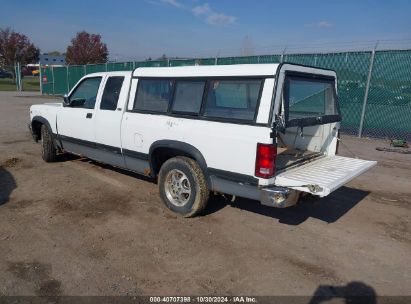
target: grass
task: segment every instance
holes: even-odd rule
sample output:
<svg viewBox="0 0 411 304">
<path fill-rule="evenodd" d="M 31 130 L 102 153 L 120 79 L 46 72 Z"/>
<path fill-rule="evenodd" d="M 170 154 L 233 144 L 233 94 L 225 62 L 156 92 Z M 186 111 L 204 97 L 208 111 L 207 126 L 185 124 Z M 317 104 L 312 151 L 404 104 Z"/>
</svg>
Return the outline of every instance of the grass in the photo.
<svg viewBox="0 0 411 304">
<path fill-rule="evenodd" d="M 27 76 L 22 79 L 23 89 L 23 91 L 38 91 L 40 90 L 39 85 L 39 77 L 35 77 Z M 16 91 L 16 85 L 14 79 L 0 79 L 0 91 Z"/>
</svg>

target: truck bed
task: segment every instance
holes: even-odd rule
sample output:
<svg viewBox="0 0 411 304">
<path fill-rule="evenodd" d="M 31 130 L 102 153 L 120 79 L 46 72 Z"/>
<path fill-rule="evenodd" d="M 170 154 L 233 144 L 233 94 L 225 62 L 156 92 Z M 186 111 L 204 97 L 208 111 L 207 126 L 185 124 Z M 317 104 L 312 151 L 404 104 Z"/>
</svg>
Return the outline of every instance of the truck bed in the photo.
<svg viewBox="0 0 411 304">
<path fill-rule="evenodd" d="M 324 154 L 320 152 L 314 152 L 306 150 L 304 151 L 288 147 L 278 147 L 277 149 L 276 168 L 277 172 L 286 170 L 305 163 L 309 162 L 313 160 L 324 156 Z"/>
</svg>

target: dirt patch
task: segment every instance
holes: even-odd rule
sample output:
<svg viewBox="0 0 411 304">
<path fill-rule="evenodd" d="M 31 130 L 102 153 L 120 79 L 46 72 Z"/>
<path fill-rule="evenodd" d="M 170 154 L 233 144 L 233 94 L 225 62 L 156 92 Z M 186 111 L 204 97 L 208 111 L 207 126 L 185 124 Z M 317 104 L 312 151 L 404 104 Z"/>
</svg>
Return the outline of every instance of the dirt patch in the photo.
<svg viewBox="0 0 411 304">
<path fill-rule="evenodd" d="M 164 212 L 163 216 L 168 219 L 174 219 L 172 220 L 178 219 L 178 216 L 173 214 L 170 212 Z"/>
<path fill-rule="evenodd" d="M 159 207 L 152 205 L 151 205 L 145 210 L 148 212 L 155 215 L 159 215 L 163 212 L 162 211 Z"/>
<path fill-rule="evenodd" d="M 74 210 L 72 204 L 65 199 L 58 199 L 52 203 L 53 207 L 54 214 L 63 213 L 65 213 Z"/>
<path fill-rule="evenodd" d="M 378 162 L 377 166 L 381 167 L 390 168 L 390 169 L 393 168 L 398 168 L 398 164 L 394 162 L 393 162 L 382 161 Z"/>
<path fill-rule="evenodd" d="M 8 271 L 19 279 L 32 283 L 33 283 L 36 289 L 35 291 L 36 295 L 43 296 L 57 296 L 62 294 L 61 286 L 61 282 L 52 278 L 51 275 L 51 265 L 41 263 L 37 261 L 31 262 L 8 262 Z"/>
<path fill-rule="evenodd" d="M 108 215 L 114 213 L 124 216 L 128 216 L 132 215 L 131 210 L 133 206 L 126 197 L 122 195 L 110 194 L 105 193 L 104 195 L 81 199 L 71 198 L 73 199 L 62 198 L 57 199 L 49 204 L 52 215 L 74 215 L 89 218 L 100 218 Z"/>
<path fill-rule="evenodd" d="M 399 207 L 411 210 L 411 199 L 409 195 L 405 193 L 382 192 L 381 192 L 379 191 L 375 191 L 369 194 L 373 202 L 386 205 Z"/>
<path fill-rule="evenodd" d="M 400 242 L 411 243 L 411 227 L 410 223 L 399 219 L 397 220 L 399 221 L 390 223 L 386 222 L 377 222 L 391 238 Z"/>
<path fill-rule="evenodd" d="M 21 159 L 16 157 L 11 157 L 13 158 L 10 158 L 1 163 L 1 166 L 5 168 L 14 168 L 20 165 L 21 165 L 22 161 Z"/>
<path fill-rule="evenodd" d="M 49 280 L 48 280 L 41 283 L 39 287 L 36 291 L 36 295 L 44 297 L 45 296 L 60 296 L 62 292 L 61 289 L 61 282 L 57 280 L 53 279 Z"/>
<path fill-rule="evenodd" d="M 26 199 L 28 200 L 22 199 L 24 200 L 17 200 L 19 201 L 11 200 L 7 206 L 8 208 L 13 209 L 24 209 L 31 206 L 34 203 L 39 201 L 41 200 L 34 200 Z"/>
<path fill-rule="evenodd" d="M 287 262 L 295 267 L 300 269 L 302 274 L 306 276 L 314 276 L 329 280 L 331 280 L 335 282 L 342 282 L 342 281 L 337 275 L 334 270 L 311 263 L 304 261 L 303 260 L 291 257 L 287 257 L 285 258 L 286 262 Z"/>
<path fill-rule="evenodd" d="M 32 262 L 10 262 L 8 266 L 8 271 L 14 274 L 18 278 L 26 281 L 33 282 L 43 281 L 47 279 L 49 275 L 51 269 L 50 265 L 43 264 L 36 261 Z"/>
<path fill-rule="evenodd" d="M 92 247 L 90 250 L 88 250 L 87 254 L 90 258 L 95 259 L 102 259 L 106 257 L 108 253 L 107 252 L 105 249 L 101 248 Z"/>
<path fill-rule="evenodd" d="M 27 141 L 27 139 L 22 140 L 24 139 L 20 140 L 15 140 L 7 141 L 3 141 L 2 144 L 9 145 L 10 145 L 18 143 L 24 143 L 22 142 L 26 143 Z"/>
</svg>

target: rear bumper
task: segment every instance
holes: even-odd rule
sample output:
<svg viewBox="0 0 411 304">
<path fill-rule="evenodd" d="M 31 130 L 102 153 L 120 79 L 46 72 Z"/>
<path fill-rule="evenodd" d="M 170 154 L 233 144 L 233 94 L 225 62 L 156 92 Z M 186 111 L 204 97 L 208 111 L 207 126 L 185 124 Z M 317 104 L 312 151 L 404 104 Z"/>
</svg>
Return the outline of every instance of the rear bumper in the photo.
<svg viewBox="0 0 411 304">
<path fill-rule="evenodd" d="M 298 200 L 300 192 L 295 190 L 284 187 L 280 187 L 272 186 L 261 188 L 255 185 L 244 184 L 231 181 L 217 177 L 211 175 L 212 190 L 218 192 L 250 199 L 259 201 L 263 205 L 279 208 L 283 208 L 291 206 L 296 204 Z"/>
<path fill-rule="evenodd" d="M 268 206 L 279 208 L 283 208 L 292 206 L 296 204 L 299 198 L 299 191 L 294 190 L 282 187 L 267 187 L 269 188 L 264 188 L 260 190 L 260 200 L 261 204 Z"/>
</svg>

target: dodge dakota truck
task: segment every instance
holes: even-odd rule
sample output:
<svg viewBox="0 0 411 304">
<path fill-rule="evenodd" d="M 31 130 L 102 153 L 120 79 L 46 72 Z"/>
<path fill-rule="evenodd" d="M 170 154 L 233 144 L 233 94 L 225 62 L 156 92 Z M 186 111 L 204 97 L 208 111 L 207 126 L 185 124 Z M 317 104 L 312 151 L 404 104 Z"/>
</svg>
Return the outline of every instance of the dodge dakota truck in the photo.
<svg viewBox="0 0 411 304">
<path fill-rule="evenodd" d="M 210 192 L 220 193 L 257 200 L 266 206 L 285 207 L 296 204 L 301 194 L 306 193 L 320 197 L 326 196 L 347 182 L 371 168 L 377 162 L 336 155 L 341 117 L 337 92 L 337 77 L 335 71 L 284 63 L 278 64 L 138 68 L 131 72 L 110 72 L 89 74 L 83 77 L 64 98 L 62 103 L 51 103 L 31 106 L 29 126 L 34 139 L 41 142 L 43 159 L 47 162 L 54 162 L 60 153 L 72 153 L 151 177 L 158 182 L 160 196 L 170 210 L 187 217 L 194 216 L 205 208 Z"/>
</svg>

